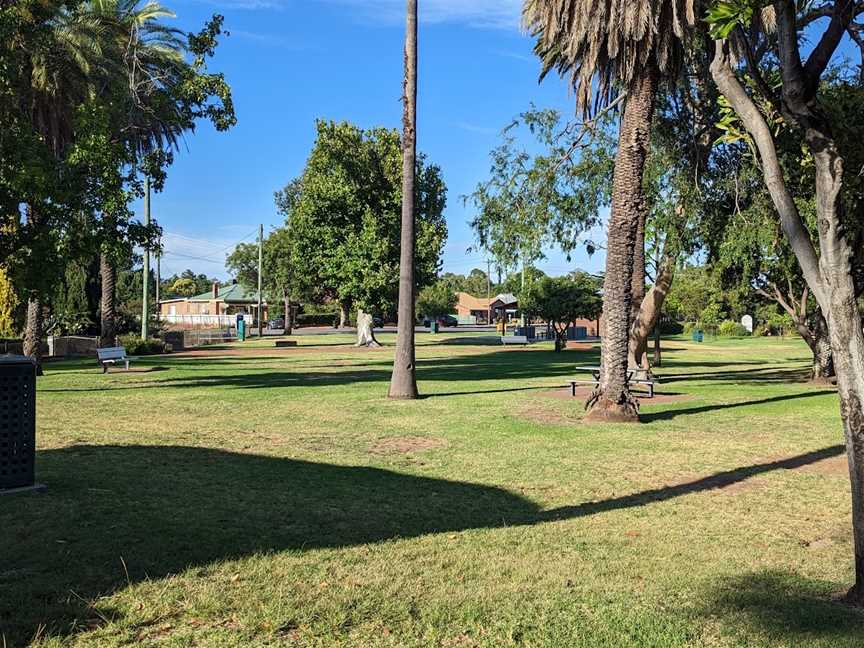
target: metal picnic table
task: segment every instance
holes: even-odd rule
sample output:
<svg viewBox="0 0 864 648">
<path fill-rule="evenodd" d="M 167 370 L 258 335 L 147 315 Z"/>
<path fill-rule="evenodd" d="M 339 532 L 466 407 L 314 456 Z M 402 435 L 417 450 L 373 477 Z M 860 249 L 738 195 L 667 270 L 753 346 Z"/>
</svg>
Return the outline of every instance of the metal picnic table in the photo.
<svg viewBox="0 0 864 648">
<path fill-rule="evenodd" d="M 578 384 L 592 384 L 596 386 L 599 384 L 601 368 L 589 366 L 576 366 L 575 370 L 591 373 L 592 377 L 591 381 L 582 380 L 584 381 L 570 380 L 571 390 L 571 396 L 576 397 L 576 388 Z M 653 399 L 654 393 L 654 381 L 650 380 L 638 380 L 634 378 L 641 369 L 627 369 L 627 380 L 628 384 L 632 383 L 641 385 L 645 385 L 648 389 L 648 397 Z"/>
</svg>

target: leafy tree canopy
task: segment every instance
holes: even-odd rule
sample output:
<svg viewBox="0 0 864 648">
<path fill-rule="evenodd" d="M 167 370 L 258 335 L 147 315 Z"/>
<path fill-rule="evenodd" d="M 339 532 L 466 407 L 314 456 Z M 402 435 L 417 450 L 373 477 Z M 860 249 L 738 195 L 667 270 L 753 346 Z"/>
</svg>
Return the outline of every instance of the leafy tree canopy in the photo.
<svg viewBox="0 0 864 648">
<path fill-rule="evenodd" d="M 416 305 L 417 316 L 427 316 L 431 318 L 436 318 L 453 312 L 457 303 L 456 295 L 446 281 L 439 281 L 432 285 L 426 287 L 421 290 L 417 298 Z"/>
<path fill-rule="evenodd" d="M 321 121 L 316 122 L 317 138 L 302 176 L 276 195 L 277 206 L 286 217 L 286 235 L 281 250 L 290 250 L 292 283 L 295 290 L 321 300 L 328 298 L 372 312 L 393 313 L 397 301 L 399 269 L 399 242 L 401 227 L 401 141 L 397 131 L 384 128 L 362 129 L 346 122 Z M 420 154 L 417 166 L 415 277 L 418 287 L 430 284 L 437 275 L 447 232 L 443 211 L 446 204 L 446 190 L 439 167 L 430 164 Z"/>
</svg>

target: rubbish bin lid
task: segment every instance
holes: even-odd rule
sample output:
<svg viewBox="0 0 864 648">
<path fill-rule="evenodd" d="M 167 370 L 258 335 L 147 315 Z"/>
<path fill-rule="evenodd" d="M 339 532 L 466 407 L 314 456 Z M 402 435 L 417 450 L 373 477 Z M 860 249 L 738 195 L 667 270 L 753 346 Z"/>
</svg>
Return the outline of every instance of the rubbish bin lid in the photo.
<svg viewBox="0 0 864 648">
<path fill-rule="evenodd" d="M 35 365 L 36 361 L 32 357 L 28 356 L 9 354 L 0 355 L 0 364 L 31 364 Z"/>
</svg>

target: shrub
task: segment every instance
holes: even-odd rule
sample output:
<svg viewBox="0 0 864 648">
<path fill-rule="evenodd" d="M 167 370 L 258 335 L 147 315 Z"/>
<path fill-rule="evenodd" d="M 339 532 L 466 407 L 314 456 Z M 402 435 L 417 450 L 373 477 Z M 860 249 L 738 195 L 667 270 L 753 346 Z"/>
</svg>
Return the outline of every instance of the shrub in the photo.
<svg viewBox="0 0 864 648">
<path fill-rule="evenodd" d="M 339 311 L 338 305 L 334 304 L 303 304 L 300 311 L 300 314 L 313 315 L 323 315 L 327 314 L 332 315 L 338 315 Z"/>
<path fill-rule="evenodd" d="M 127 354 L 131 356 L 152 355 L 165 353 L 166 347 L 163 341 L 156 338 L 150 338 L 146 340 L 141 340 L 140 336 L 133 334 L 128 334 L 118 337 L 118 343 L 126 349 Z"/>
<path fill-rule="evenodd" d="M 659 323 L 661 335 L 678 335 L 685 332 L 686 325 L 683 325 L 672 318 L 663 317 Z"/>
<path fill-rule="evenodd" d="M 690 321 L 683 324 L 683 334 L 688 337 L 692 335 L 695 329 L 700 328 L 699 323 Z"/>
<path fill-rule="evenodd" d="M 304 314 L 297 315 L 296 324 L 297 328 L 308 327 L 337 326 L 339 317 L 338 314 L 329 313 L 313 314 Z"/>
<path fill-rule="evenodd" d="M 740 337 L 747 336 L 748 333 L 744 326 L 737 322 L 729 320 L 725 320 L 718 326 L 718 335 L 722 337 Z"/>
</svg>

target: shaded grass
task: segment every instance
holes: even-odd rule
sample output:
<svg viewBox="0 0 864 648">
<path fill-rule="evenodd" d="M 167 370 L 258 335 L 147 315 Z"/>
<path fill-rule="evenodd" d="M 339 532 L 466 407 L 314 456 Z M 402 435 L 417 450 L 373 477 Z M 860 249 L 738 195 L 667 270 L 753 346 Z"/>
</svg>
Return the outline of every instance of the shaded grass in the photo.
<svg viewBox="0 0 864 648">
<path fill-rule="evenodd" d="M 418 335 L 418 376 L 424 400 L 397 403 L 385 399 L 393 348 L 375 352 L 352 349 L 348 336 L 300 340 L 302 353 L 276 352 L 267 340 L 245 346 L 249 355 L 236 355 L 234 344 L 200 358 L 159 357 L 140 361 L 163 372 L 99 374 L 92 362 L 52 364 L 39 385 L 39 478 L 51 487 L 42 495 L 0 499 L 0 630 L 9 645 L 51 645 L 544 646 L 861 645 L 863 616 L 831 600 L 852 579 L 848 481 L 835 464 L 843 461 L 836 397 L 831 390 L 797 381 L 808 360 L 805 345 L 789 340 L 748 340 L 692 345 L 679 339 L 671 342 L 660 390 L 685 394 L 686 402 L 643 406 L 643 426 L 581 426 L 582 403 L 543 395 L 566 384 L 574 366 L 597 363 L 597 350 L 554 353 L 548 345 L 502 351 L 460 335 Z M 435 440 L 424 450 L 382 453 L 376 447 L 410 448 L 411 438 Z"/>
</svg>

